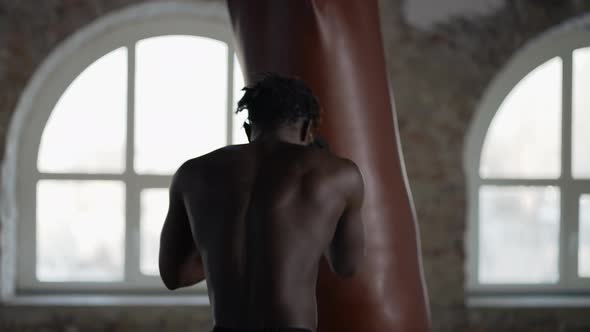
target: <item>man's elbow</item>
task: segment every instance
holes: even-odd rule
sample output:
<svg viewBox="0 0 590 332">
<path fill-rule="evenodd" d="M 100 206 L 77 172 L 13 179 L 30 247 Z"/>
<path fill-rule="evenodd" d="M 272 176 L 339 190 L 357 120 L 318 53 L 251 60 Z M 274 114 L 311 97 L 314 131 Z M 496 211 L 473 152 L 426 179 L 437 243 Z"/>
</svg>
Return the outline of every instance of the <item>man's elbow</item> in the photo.
<svg viewBox="0 0 590 332">
<path fill-rule="evenodd" d="M 169 279 L 168 279 L 163 276 L 161 276 L 161 278 L 166 288 L 171 291 L 178 289 L 181 286 L 176 282 L 174 282 Z"/>
<path fill-rule="evenodd" d="M 167 289 L 172 290 L 170 291 L 175 290 L 181 287 L 178 276 L 176 276 L 171 273 L 165 268 L 164 268 L 161 264 L 159 268 L 160 272 L 160 276 L 162 281 Z"/>
<path fill-rule="evenodd" d="M 165 286 L 170 290 L 175 290 L 180 288 L 189 287 L 194 285 L 206 279 L 201 273 L 195 273 L 195 271 L 185 269 L 179 272 L 169 272 L 170 270 L 160 268 L 160 276 Z"/>
<path fill-rule="evenodd" d="M 169 281 L 166 281 L 163 277 L 162 280 L 164 284 L 168 290 L 173 291 L 182 287 L 177 283 L 173 283 Z"/>
</svg>

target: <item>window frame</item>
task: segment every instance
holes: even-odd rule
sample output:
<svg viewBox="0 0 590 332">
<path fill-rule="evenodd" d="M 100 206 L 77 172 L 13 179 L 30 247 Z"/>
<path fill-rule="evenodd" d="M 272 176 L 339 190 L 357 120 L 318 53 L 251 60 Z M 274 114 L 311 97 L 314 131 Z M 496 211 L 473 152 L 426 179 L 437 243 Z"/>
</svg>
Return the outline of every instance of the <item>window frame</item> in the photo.
<svg viewBox="0 0 590 332">
<path fill-rule="evenodd" d="M 21 96 L 9 130 L 5 162 L 3 166 L 2 209 L 2 241 L 0 277 L 2 298 L 6 299 L 18 294 L 119 293 L 132 294 L 161 293 L 167 291 L 158 277 L 142 275 L 140 269 L 140 245 L 139 240 L 140 196 L 141 190 L 152 188 L 168 188 L 172 175 L 156 175 L 138 174 L 133 170 L 134 122 L 135 43 L 142 39 L 167 35 L 190 35 L 209 38 L 224 42 L 227 46 L 227 142 L 232 142 L 233 129 L 234 55 L 233 38 L 225 6 L 213 3 L 185 4 L 158 3 L 134 6 L 105 16 L 77 32 L 56 48 L 38 69 Z M 36 187 L 38 180 L 113 180 L 122 181 L 126 188 L 124 281 L 119 282 L 39 282 L 35 277 L 36 253 Z M 127 88 L 126 160 L 125 171 L 121 174 L 42 173 L 37 169 L 37 160 L 42 133 L 53 108 L 70 83 L 87 67 L 102 56 L 120 47 L 127 47 Z M 203 294 L 207 292 L 203 284 L 192 289 L 179 291 Z"/>
<path fill-rule="evenodd" d="M 467 134 L 464 150 L 464 169 L 467 180 L 467 228 L 465 241 L 467 254 L 466 271 L 466 288 L 468 296 L 489 295 L 557 295 L 590 295 L 590 278 L 578 277 L 578 209 L 580 196 L 590 192 L 590 179 L 573 179 L 571 166 L 572 136 L 573 51 L 579 48 L 590 47 L 590 31 L 588 27 L 590 16 L 588 16 L 544 34 L 530 42 L 513 56 L 493 80 L 485 92 L 475 114 Z M 483 284 L 478 281 L 479 259 L 479 188 L 483 185 L 557 186 L 560 192 L 560 223 L 558 263 L 559 280 L 554 284 Z M 530 72 L 553 57 L 560 57 L 562 61 L 562 85 L 561 176 L 556 179 L 484 179 L 479 175 L 481 154 L 489 126 L 501 104 L 516 85 Z"/>
</svg>

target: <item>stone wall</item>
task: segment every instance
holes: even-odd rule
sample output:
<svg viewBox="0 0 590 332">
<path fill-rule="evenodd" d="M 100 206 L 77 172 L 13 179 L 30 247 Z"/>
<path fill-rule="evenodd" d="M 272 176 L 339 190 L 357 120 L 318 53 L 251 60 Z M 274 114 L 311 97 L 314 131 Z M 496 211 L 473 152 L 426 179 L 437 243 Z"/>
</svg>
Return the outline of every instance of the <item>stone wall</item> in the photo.
<svg viewBox="0 0 590 332">
<path fill-rule="evenodd" d="M 587 309 L 471 309 L 465 306 L 464 275 L 465 256 L 464 239 L 466 212 L 466 185 L 462 158 L 464 139 L 480 98 L 493 77 L 516 51 L 532 38 L 564 21 L 590 12 L 590 2 L 581 0 L 450 0 L 444 12 L 439 5 L 442 0 L 382 0 L 382 24 L 390 75 L 395 94 L 402 145 L 420 226 L 426 278 L 430 295 L 435 331 L 506 331 L 590 331 L 590 316 Z M 148 2 L 140 0 L 43 0 L 0 0 L 0 155 L 3 154 L 7 127 L 21 91 L 43 59 L 65 38 L 100 16 L 132 4 Z M 210 324 L 208 308 L 175 307 L 80 307 L 0 306 L 0 331 L 205 331 Z"/>
</svg>

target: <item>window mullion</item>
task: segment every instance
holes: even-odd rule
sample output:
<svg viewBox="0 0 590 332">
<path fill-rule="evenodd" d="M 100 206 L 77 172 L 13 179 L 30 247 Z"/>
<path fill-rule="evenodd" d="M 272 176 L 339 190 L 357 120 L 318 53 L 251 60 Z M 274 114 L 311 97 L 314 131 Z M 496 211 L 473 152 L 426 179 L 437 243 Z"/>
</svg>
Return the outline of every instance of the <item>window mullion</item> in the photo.
<svg viewBox="0 0 590 332">
<path fill-rule="evenodd" d="M 559 186 L 562 182 L 558 179 L 528 179 L 524 178 L 516 179 L 515 178 L 507 179 L 498 178 L 484 179 L 479 178 L 474 181 L 478 186 L 490 185 L 495 186 Z"/>
<path fill-rule="evenodd" d="M 563 63 L 562 106 L 561 154 L 561 192 L 559 256 L 560 282 L 563 286 L 571 286 L 575 281 L 577 273 L 577 235 L 577 196 L 572 186 L 573 182 L 571 173 L 572 121 L 572 52 L 568 50 L 568 52 L 562 55 Z"/>
<path fill-rule="evenodd" d="M 228 44 L 227 69 L 227 86 L 226 90 L 227 102 L 227 143 L 225 143 L 229 145 L 233 143 L 233 121 L 234 95 L 233 91 L 234 79 L 234 48 Z"/>
<path fill-rule="evenodd" d="M 33 175 L 35 183 L 40 180 L 46 180 L 85 181 L 124 181 L 124 174 L 118 174 L 110 173 L 112 174 L 102 173 L 37 173 Z"/>
<path fill-rule="evenodd" d="M 124 175 L 124 179 L 126 186 L 126 201 L 125 205 L 126 209 L 125 248 L 125 281 L 127 282 L 135 280 L 139 272 L 139 232 L 140 204 L 138 179 L 135 173 L 134 167 L 135 135 L 135 67 L 136 54 L 135 43 L 132 43 L 127 46 L 128 50 L 128 74 L 127 97 L 127 118 L 126 129 L 127 127 L 126 142 L 126 169 Z"/>
<path fill-rule="evenodd" d="M 128 48 L 128 69 L 127 102 L 127 114 L 126 127 L 127 131 L 126 136 L 127 147 L 126 154 L 126 167 L 125 176 L 135 175 L 134 167 L 135 139 L 135 45 L 134 43 L 127 46 Z"/>
<path fill-rule="evenodd" d="M 140 261 L 140 211 L 141 207 L 140 198 L 140 188 L 135 177 L 130 177 L 127 182 L 126 201 L 126 220 L 125 253 L 125 282 L 132 282 L 137 280 L 140 273 L 139 269 Z"/>
</svg>

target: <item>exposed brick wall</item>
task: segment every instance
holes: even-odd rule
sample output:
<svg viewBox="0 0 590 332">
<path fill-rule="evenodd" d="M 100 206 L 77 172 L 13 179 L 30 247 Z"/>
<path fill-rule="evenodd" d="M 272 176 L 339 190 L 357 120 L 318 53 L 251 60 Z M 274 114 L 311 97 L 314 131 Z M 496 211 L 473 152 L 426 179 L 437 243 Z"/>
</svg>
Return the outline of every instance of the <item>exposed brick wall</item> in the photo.
<svg viewBox="0 0 590 332">
<path fill-rule="evenodd" d="M 464 268 L 466 256 L 464 249 L 464 237 L 466 226 L 466 183 L 463 167 L 464 140 L 478 104 L 493 77 L 516 51 L 528 41 L 545 31 L 567 20 L 590 12 L 590 3 L 582 1 L 506 1 L 506 5 L 488 16 L 465 17 L 452 19 L 427 31 L 418 29 L 406 23 L 403 17 L 384 22 L 385 41 L 390 68 L 390 75 L 394 88 L 402 143 L 409 178 L 420 224 L 425 273 L 430 295 L 435 331 L 574 331 L 585 328 L 590 332 L 590 316 L 587 309 L 469 309 L 465 307 Z M 383 13 L 383 17 L 397 17 L 398 6 L 389 5 L 381 9 L 392 13 Z"/>
<path fill-rule="evenodd" d="M 53 307 L 49 308 L 37 307 L 8 307 L 0 308 L 0 330 L 4 332 L 160 332 L 164 331 L 201 332 L 209 331 L 211 327 L 210 309 L 201 307 L 153 307 L 122 307 L 118 308 L 104 307 Z"/>
<path fill-rule="evenodd" d="M 552 27 L 571 18 L 590 12 L 590 2 L 578 0 L 521 0 L 507 1 L 505 6 L 484 16 L 450 18 L 427 30 L 422 30 L 407 23 L 403 15 L 402 0 L 382 0 L 382 25 L 391 80 L 394 87 L 400 130 L 407 169 L 420 224 L 426 278 L 430 295 L 435 331 L 507 332 L 512 331 L 590 331 L 590 316 L 585 309 L 470 309 L 465 307 L 464 276 L 464 237 L 466 214 L 466 188 L 462 157 L 464 138 L 477 105 L 486 87 L 512 54 L 532 38 Z M 65 38 L 100 16 L 131 4 L 149 2 L 138 0 L 43 0 L 0 0 L 0 155 L 3 154 L 7 127 L 20 93 L 41 61 Z M 138 308 L 80 308 L 0 307 L 0 331 L 205 331 L 210 324 L 208 309 L 158 307 Z"/>
</svg>

